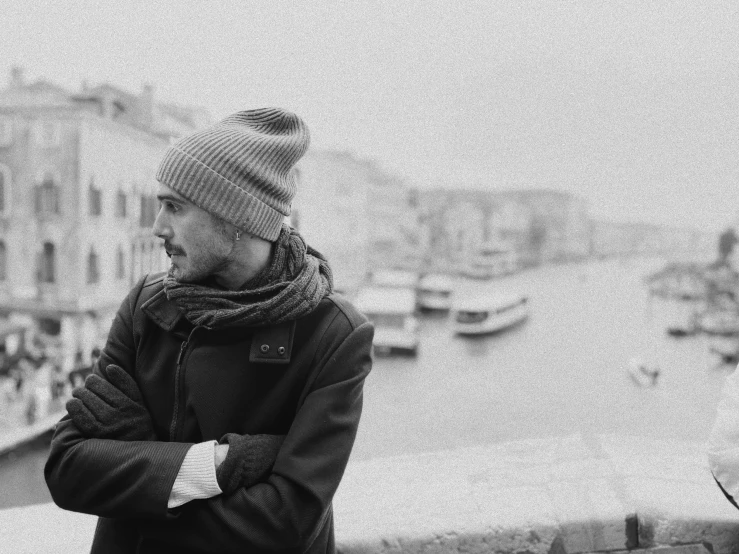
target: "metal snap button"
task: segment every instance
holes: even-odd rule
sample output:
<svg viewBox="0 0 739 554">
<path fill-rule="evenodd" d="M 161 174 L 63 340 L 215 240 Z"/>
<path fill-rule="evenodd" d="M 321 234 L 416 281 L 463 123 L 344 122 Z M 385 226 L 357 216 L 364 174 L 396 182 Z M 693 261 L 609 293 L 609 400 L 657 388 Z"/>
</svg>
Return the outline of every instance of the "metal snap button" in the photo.
<svg viewBox="0 0 739 554">
<path fill-rule="evenodd" d="M 279 355 L 284 355 L 285 353 L 285 347 L 280 346 L 279 348 L 278 346 L 278 351 Z"/>
<path fill-rule="evenodd" d="M 266 353 L 268 352 L 270 347 L 269 346 L 268 344 L 262 344 L 260 348 L 260 349 L 262 353 Z"/>
</svg>

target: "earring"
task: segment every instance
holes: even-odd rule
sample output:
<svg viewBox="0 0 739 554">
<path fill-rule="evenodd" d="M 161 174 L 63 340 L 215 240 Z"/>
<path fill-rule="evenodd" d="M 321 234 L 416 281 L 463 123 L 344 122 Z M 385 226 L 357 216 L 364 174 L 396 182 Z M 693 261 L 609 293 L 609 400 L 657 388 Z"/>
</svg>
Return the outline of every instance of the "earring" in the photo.
<svg viewBox="0 0 739 554">
<path fill-rule="evenodd" d="M 240 230 L 236 230 L 236 236 L 235 240 L 238 241 L 239 241 L 241 236 L 241 232 Z"/>
</svg>

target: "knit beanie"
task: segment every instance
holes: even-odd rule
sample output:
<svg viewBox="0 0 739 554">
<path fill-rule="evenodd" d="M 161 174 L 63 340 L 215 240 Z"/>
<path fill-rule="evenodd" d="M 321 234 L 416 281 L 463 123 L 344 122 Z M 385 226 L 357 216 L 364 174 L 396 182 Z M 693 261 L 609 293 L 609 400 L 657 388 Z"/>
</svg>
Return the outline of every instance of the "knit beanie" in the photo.
<svg viewBox="0 0 739 554">
<path fill-rule="evenodd" d="M 309 146 L 309 130 L 297 115 L 278 108 L 267 108 L 238 112 L 229 116 L 212 126 L 180 139 L 168 148 L 158 168 L 156 179 L 199 207 L 242 230 L 270 241 L 275 241 L 278 237 L 285 217 L 290 214 L 291 202 L 297 190 L 293 168 Z"/>
</svg>

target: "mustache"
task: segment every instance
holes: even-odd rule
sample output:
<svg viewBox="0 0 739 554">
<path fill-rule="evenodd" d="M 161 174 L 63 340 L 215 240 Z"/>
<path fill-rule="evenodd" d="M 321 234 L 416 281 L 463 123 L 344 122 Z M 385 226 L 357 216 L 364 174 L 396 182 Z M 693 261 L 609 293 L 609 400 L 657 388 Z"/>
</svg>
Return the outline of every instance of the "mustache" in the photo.
<svg viewBox="0 0 739 554">
<path fill-rule="evenodd" d="M 165 241 L 163 246 L 168 256 L 177 255 L 183 255 L 185 254 L 184 250 L 180 247 L 173 245 L 169 242 Z"/>
</svg>

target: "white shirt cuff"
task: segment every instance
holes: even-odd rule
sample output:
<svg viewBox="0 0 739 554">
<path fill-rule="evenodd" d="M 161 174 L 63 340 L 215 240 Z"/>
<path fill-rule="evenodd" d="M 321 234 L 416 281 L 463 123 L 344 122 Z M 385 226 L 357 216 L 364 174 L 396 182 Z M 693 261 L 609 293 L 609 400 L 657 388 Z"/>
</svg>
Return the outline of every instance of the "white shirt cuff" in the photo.
<svg viewBox="0 0 739 554">
<path fill-rule="evenodd" d="M 223 493 L 217 482 L 215 466 L 215 452 L 216 440 L 194 444 L 188 451 L 181 466 L 172 488 L 168 502 L 168 509 L 173 509 L 195 499 L 207 499 Z"/>
</svg>

